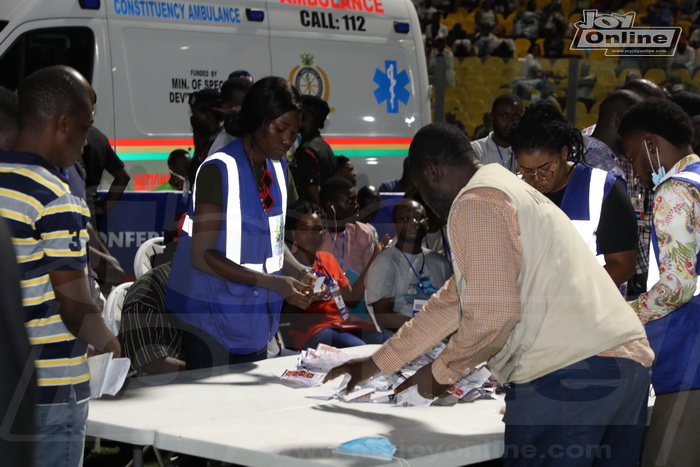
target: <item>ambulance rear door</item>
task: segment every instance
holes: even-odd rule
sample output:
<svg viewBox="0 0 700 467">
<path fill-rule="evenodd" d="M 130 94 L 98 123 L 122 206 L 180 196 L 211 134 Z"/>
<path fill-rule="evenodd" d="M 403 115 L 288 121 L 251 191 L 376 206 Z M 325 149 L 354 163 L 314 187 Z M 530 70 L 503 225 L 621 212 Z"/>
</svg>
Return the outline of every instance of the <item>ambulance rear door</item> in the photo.
<svg viewBox="0 0 700 467">
<path fill-rule="evenodd" d="M 427 75 L 421 35 L 415 10 L 409 0 L 269 0 L 268 7 L 271 36 L 272 73 L 289 79 L 302 93 L 318 95 L 328 102 L 332 110 L 322 134 L 337 153 L 350 157 L 358 173 L 358 187 L 370 183 L 378 186 L 383 180 L 398 178 L 412 137 L 430 119 Z"/>
<path fill-rule="evenodd" d="M 265 14 L 263 2 L 254 0 L 216 0 L 203 2 L 181 1 L 143 2 L 132 0 L 111 0 L 107 3 L 110 41 L 112 47 L 116 121 L 115 142 L 116 150 L 135 181 L 139 181 L 139 175 L 167 172 L 166 161 L 169 153 L 176 148 L 193 150 L 188 99 L 192 92 L 206 88 L 220 88 L 233 70 L 244 69 L 248 71 L 257 79 L 270 74 L 268 19 Z"/>
</svg>

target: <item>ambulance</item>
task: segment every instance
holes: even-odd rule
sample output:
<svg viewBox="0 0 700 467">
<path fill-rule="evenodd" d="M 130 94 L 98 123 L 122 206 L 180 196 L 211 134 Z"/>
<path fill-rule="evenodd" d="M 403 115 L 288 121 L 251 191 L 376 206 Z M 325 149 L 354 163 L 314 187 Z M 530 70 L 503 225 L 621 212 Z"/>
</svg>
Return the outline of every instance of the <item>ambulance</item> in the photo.
<svg viewBox="0 0 700 467">
<path fill-rule="evenodd" d="M 176 148 L 193 149 L 187 96 L 203 88 L 219 88 L 233 70 L 246 69 L 256 79 L 271 75 L 286 77 L 303 93 L 318 95 L 328 102 L 332 110 L 323 134 L 336 153 L 350 157 L 358 172 L 358 187 L 400 177 L 402 164 L 412 137 L 430 118 L 429 84 L 419 21 L 411 0 L 3 0 L 0 4 L 0 85 L 14 90 L 29 73 L 46 65 L 65 64 L 74 67 L 90 80 L 97 95 L 95 126 L 106 134 L 132 177 L 131 190 L 146 190 L 155 175 L 167 173 L 166 156 Z M 111 181 L 105 177 L 101 186 L 106 188 Z"/>
</svg>

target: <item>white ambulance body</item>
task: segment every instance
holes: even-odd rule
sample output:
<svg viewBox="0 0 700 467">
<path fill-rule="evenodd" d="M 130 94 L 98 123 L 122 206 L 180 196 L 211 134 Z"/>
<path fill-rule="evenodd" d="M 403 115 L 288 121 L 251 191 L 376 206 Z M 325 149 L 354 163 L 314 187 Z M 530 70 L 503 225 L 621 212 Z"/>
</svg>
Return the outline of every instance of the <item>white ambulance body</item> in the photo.
<svg viewBox="0 0 700 467">
<path fill-rule="evenodd" d="M 192 149 L 188 96 L 195 90 L 220 87 L 233 70 L 246 69 L 257 79 L 274 74 L 291 80 L 303 93 L 316 94 L 327 100 L 332 110 L 323 133 L 336 153 L 351 157 L 359 175 L 358 186 L 399 177 L 411 138 L 430 118 L 428 79 L 418 18 L 410 0 L 56 0 L 0 0 L 0 84 L 14 90 L 22 79 L 37 68 L 58 63 L 74 66 L 91 81 L 97 94 L 95 125 L 109 137 L 131 176 L 134 190 L 145 189 L 150 176 L 167 172 L 166 158 L 174 148 Z"/>
</svg>

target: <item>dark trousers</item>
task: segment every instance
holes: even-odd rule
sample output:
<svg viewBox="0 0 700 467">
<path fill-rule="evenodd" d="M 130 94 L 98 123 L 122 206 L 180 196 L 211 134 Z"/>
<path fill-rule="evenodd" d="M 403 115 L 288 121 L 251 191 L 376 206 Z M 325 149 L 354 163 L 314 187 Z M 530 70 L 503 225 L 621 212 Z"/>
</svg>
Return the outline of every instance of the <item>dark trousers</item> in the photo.
<svg viewBox="0 0 700 467">
<path fill-rule="evenodd" d="M 228 349 L 209 334 L 202 330 L 191 326 L 187 326 L 182 335 L 182 342 L 187 371 L 191 370 L 205 368 L 210 368 L 218 366 L 241 363 L 253 362 L 266 359 L 267 355 L 267 345 L 257 351 L 246 353 L 231 353 Z"/>
<path fill-rule="evenodd" d="M 631 360 L 618 358 L 591 357 L 527 383 L 519 384 L 506 384 L 505 447 L 503 459 L 505 466 L 611 466 L 619 467 L 639 465 L 646 420 L 650 370 Z"/>
</svg>

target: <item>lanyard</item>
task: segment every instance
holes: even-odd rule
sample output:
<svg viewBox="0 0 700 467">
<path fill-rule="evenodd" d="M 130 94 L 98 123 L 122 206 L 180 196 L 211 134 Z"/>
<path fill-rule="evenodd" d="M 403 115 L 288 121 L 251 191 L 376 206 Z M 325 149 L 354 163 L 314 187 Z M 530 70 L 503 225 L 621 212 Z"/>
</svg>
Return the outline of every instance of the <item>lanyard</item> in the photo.
<svg viewBox="0 0 700 467">
<path fill-rule="evenodd" d="M 425 263 L 425 259 L 424 252 L 421 251 L 422 260 L 422 264 L 420 269 L 420 273 L 421 274 L 417 273 L 410 260 L 407 256 L 403 251 L 399 249 L 399 250 L 402 254 L 408 263 L 417 280 L 417 282 L 420 286 L 422 279 Z"/>
<path fill-rule="evenodd" d="M 501 165 L 505 167 L 506 165 L 500 149 L 499 145 L 495 143 L 495 140 L 494 143 L 497 149 L 501 163 Z M 510 151 L 510 159 L 508 168 L 511 172 L 512 170 L 513 160 L 513 158 L 514 160 L 512 148 Z"/>
<path fill-rule="evenodd" d="M 331 286 L 335 284 L 335 281 L 329 272 L 325 267 L 318 256 L 316 254 L 316 261 L 318 265 L 319 265 L 323 272 L 319 272 L 319 273 L 327 278 L 327 285 Z"/>
<path fill-rule="evenodd" d="M 343 230 L 343 232 L 341 238 L 341 251 L 338 251 L 336 244 L 337 236 L 337 234 L 333 236 L 333 240 L 332 244 L 334 251 L 338 254 L 340 258 L 340 262 L 341 270 L 345 270 L 344 266 L 345 244 L 346 234 L 346 230 Z"/>
</svg>

